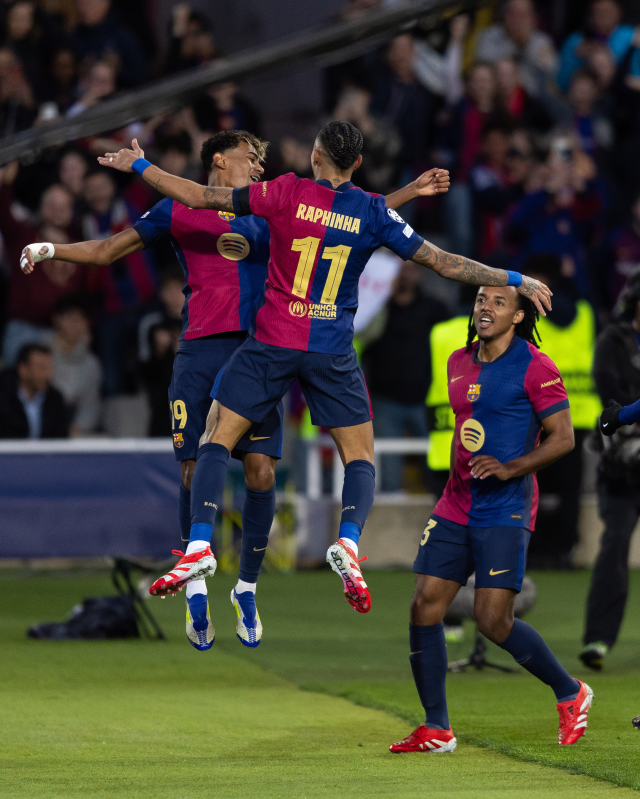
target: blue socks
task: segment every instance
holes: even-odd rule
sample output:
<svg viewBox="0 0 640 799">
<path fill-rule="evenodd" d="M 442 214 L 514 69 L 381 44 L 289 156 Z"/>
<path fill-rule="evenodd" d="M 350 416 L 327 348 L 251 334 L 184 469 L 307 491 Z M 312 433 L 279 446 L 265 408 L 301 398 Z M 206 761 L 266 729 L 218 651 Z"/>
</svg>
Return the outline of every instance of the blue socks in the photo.
<svg viewBox="0 0 640 799">
<path fill-rule="evenodd" d="M 426 723 L 429 728 L 448 730 L 450 726 L 447 707 L 446 691 L 447 654 L 444 631 L 444 623 L 426 626 L 410 625 L 410 660 L 412 672 L 421 702 L 426 713 Z"/>
<path fill-rule="evenodd" d="M 566 672 L 537 631 L 523 621 L 516 619 L 511 632 L 505 641 L 499 646 L 511 654 L 516 661 L 533 675 L 552 688 L 556 696 L 557 703 L 575 699 L 580 689 L 579 683 Z"/>
<path fill-rule="evenodd" d="M 342 496 L 342 511 L 339 538 L 346 538 L 352 540 L 357 546 L 363 528 L 373 503 L 375 484 L 375 466 L 366 460 L 356 460 L 348 463 L 345 468 L 344 481 Z"/>
<path fill-rule="evenodd" d="M 209 443 L 201 446 L 198 451 L 196 467 L 191 486 L 191 521 L 190 540 L 211 542 L 217 509 L 221 506 L 225 483 L 228 463 L 230 452 L 221 444 Z"/>
<path fill-rule="evenodd" d="M 191 492 L 180 482 L 179 498 L 178 503 L 178 513 L 182 543 L 183 543 L 185 550 L 190 540 L 191 516 Z"/>
<path fill-rule="evenodd" d="M 268 544 L 268 540 L 275 513 L 275 484 L 271 489 L 264 491 L 253 489 L 246 487 L 246 495 L 242 515 L 242 534 L 239 579 L 249 583 L 256 583 L 259 575 Z"/>
</svg>

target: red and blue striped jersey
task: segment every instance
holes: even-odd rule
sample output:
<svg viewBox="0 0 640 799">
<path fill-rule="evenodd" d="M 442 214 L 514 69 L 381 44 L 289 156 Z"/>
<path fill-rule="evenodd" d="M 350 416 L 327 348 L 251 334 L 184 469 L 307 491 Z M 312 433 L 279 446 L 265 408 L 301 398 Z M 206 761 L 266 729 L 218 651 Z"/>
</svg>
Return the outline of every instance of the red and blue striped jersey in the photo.
<svg viewBox="0 0 640 799">
<path fill-rule="evenodd" d="M 133 226 L 147 247 L 167 232 L 185 276 L 182 339 L 191 340 L 218 333 L 249 330 L 254 307 L 262 294 L 266 278 L 269 255 L 269 228 L 264 220 L 254 216 L 238 218 L 235 214 L 192 209 L 166 197 L 153 207 Z"/>
<path fill-rule="evenodd" d="M 253 184 L 233 191 L 234 209 L 238 215 L 254 214 L 267 220 L 271 234 L 271 253 L 265 292 L 250 332 L 258 341 L 275 346 L 322 353 L 347 354 L 352 350 L 353 322 L 358 303 L 358 280 L 369 258 L 378 247 L 386 246 L 403 259 L 411 259 L 424 241 L 394 210 L 385 208 L 385 197 L 375 197 L 347 182 L 333 190 L 329 182 L 301 179 L 290 173 L 271 181 Z"/>
<path fill-rule="evenodd" d="M 505 353 L 493 362 L 479 362 L 477 358 L 478 344 L 468 354 L 464 348 L 454 352 L 448 360 L 448 390 L 450 402 L 455 414 L 455 466 L 442 497 L 434 509 L 435 514 L 458 524 L 481 527 L 508 526 L 534 529 L 538 504 L 538 488 L 535 473 L 501 482 L 494 475 L 482 480 L 472 478 L 469 462 L 475 455 L 491 455 L 504 464 L 532 451 L 538 444 L 543 419 L 569 407 L 569 400 L 558 369 L 550 358 L 522 339 L 514 335 L 513 341 Z"/>
</svg>

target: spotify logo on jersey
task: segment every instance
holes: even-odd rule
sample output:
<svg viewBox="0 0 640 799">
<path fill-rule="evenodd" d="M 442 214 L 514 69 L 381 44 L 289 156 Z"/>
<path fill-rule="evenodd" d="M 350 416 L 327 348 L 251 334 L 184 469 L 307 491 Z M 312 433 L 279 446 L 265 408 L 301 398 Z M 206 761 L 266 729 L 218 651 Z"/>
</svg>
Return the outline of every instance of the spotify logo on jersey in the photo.
<svg viewBox="0 0 640 799">
<path fill-rule="evenodd" d="M 485 440 L 485 433 L 484 429 L 480 423 L 474 419 L 467 419 L 463 424 L 460 431 L 461 441 L 466 450 L 472 452 L 476 452 L 482 448 Z"/>
<path fill-rule="evenodd" d="M 246 238 L 240 234 L 230 233 L 225 233 L 219 237 L 217 244 L 218 252 L 224 257 L 230 260 L 239 260 L 246 258 L 250 250 L 250 246 Z"/>
</svg>

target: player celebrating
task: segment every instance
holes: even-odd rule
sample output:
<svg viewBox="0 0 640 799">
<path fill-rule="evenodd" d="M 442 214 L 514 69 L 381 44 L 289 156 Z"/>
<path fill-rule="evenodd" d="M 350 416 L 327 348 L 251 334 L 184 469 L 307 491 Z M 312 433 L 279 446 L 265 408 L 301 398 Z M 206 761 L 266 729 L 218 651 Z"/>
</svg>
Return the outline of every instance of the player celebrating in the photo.
<svg viewBox="0 0 640 799">
<path fill-rule="evenodd" d="M 239 218 L 233 213 L 200 212 L 166 198 L 147 212 L 132 228 L 104 240 L 65 245 L 47 243 L 31 244 L 23 249 L 21 263 L 24 273 L 31 273 L 36 262 L 57 256 L 74 263 L 104 266 L 153 244 L 165 233 L 169 235 L 185 275 L 183 325 L 180 347 L 175 359 L 169 401 L 174 431 L 174 452 L 181 465 L 179 515 L 182 538 L 187 545 L 191 526 L 190 493 L 200 435 L 204 432 L 211 388 L 219 371 L 246 336 L 252 309 L 263 290 L 269 256 L 269 228 L 262 218 L 251 216 Z M 240 577 L 233 602 L 238 616 L 237 631 L 240 641 L 247 646 L 257 646 L 261 638 L 261 625 L 255 609 L 255 588 L 275 510 L 275 462 L 280 457 L 282 408 L 279 404 L 262 424 L 255 426 L 237 442 L 233 454 L 244 462 L 246 495 L 243 511 Z M 235 130 L 215 134 L 202 145 L 201 158 L 210 187 L 242 188 L 261 178 L 267 144 L 248 132 Z M 193 646 L 201 651 L 211 648 L 214 637 L 203 578 L 187 585 L 187 635 Z M 416 197 L 446 193 L 450 181 L 446 170 L 433 169 L 402 189 L 384 199 L 389 207 L 395 208 Z M 237 612 L 246 605 L 248 612 Z"/>
<path fill-rule="evenodd" d="M 271 253 L 266 288 L 249 335 L 216 381 L 206 431 L 201 441 L 193 483 L 191 539 L 185 557 L 150 589 L 152 593 L 173 592 L 207 568 L 212 556 L 209 547 L 217 508 L 220 504 L 230 450 L 255 420 L 265 419 L 297 377 L 306 397 L 314 424 L 328 427 L 345 467 L 340 538 L 329 550 L 326 559 L 343 580 L 346 599 L 362 614 L 370 610 L 370 595 L 358 564 L 358 540 L 373 501 L 375 479 L 371 414 L 367 391 L 352 344 L 359 276 L 375 248 L 385 245 L 403 259 L 412 259 L 451 279 L 474 284 L 518 285 L 518 291 L 550 307 L 550 290 L 536 281 L 447 253 L 422 240 L 381 198 L 375 198 L 355 187 L 349 179 L 361 163 L 362 134 L 348 122 L 331 122 L 318 133 L 311 159 L 315 182 L 288 174 L 274 180 L 233 190 L 201 186 L 167 174 L 147 162 L 135 139 L 131 148 L 98 159 L 101 164 L 125 171 L 137 171 L 156 189 L 189 206 L 245 215 L 253 214 L 267 219 L 271 233 Z"/>
<path fill-rule="evenodd" d="M 554 690 L 560 717 L 559 744 L 573 744 L 584 733 L 593 694 L 589 686 L 569 676 L 538 633 L 514 615 L 514 602 L 524 575 L 530 532 L 534 529 L 539 495 L 535 473 L 573 450 L 574 438 L 567 395 L 556 365 L 536 348 L 536 307 L 511 288 L 483 287 L 479 290 L 470 318 L 467 348 L 455 351 L 448 360 L 449 397 L 456 419 L 451 455 L 451 475 L 444 492 L 425 528 L 414 567 L 418 579 L 411 607 L 410 660 L 415 682 L 427 720 L 403 741 L 390 745 L 391 752 L 451 752 L 457 744 L 449 723 L 445 689 L 447 661 L 443 621 L 447 609 L 472 572 L 476 572 L 474 613 L 480 632 L 511 654 L 519 664 Z M 546 432 L 546 439 L 538 446 L 541 428 Z"/>
</svg>

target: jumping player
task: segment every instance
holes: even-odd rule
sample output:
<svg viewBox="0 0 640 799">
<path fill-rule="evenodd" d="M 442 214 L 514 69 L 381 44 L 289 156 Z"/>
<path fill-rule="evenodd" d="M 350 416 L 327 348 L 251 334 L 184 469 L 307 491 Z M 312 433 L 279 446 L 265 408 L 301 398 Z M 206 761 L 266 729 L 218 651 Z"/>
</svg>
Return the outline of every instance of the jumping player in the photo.
<svg viewBox="0 0 640 799">
<path fill-rule="evenodd" d="M 560 719 L 558 743 L 571 745 L 584 734 L 593 694 L 588 686 L 569 675 L 534 628 L 514 617 L 514 600 L 522 585 L 530 534 L 534 530 L 539 496 L 535 473 L 573 450 L 574 438 L 566 391 L 556 365 L 536 348 L 536 306 L 513 289 L 482 286 L 470 316 L 467 346 L 451 354 L 448 363 L 449 399 L 457 420 L 451 453 L 451 475 L 444 492 L 424 530 L 413 569 L 418 575 L 410 615 L 410 663 L 427 720 L 405 739 L 390 746 L 392 752 L 451 752 L 457 744 L 448 719 L 445 685 L 447 658 L 443 622 L 447 609 L 461 587 L 475 570 L 475 616 L 480 632 L 514 657 L 523 667 L 554 690 Z M 541 429 L 547 434 L 538 447 Z"/>
<path fill-rule="evenodd" d="M 266 221 L 255 216 L 237 217 L 234 213 L 199 211 L 166 198 L 144 214 L 134 227 L 104 240 L 65 245 L 47 243 L 31 244 L 24 248 L 20 264 L 26 274 L 32 272 L 35 263 L 55 255 L 71 262 L 92 265 L 106 265 L 152 244 L 167 232 L 185 274 L 182 334 L 169 393 L 175 456 L 181 463 L 179 514 L 182 539 L 188 545 L 191 522 L 191 483 L 200 439 L 211 402 L 209 394 L 219 371 L 246 337 L 252 310 L 264 287 L 269 256 L 269 230 Z M 275 463 L 280 456 L 282 408 L 279 404 L 262 424 L 252 427 L 236 444 L 233 455 L 243 461 L 246 487 L 243 515 L 240 576 L 236 589 L 237 634 L 242 644 L 255 647 L 261 639 L 260 619 L 246 626 L 240 605 L 256 606 L 253 597 L 275 510 Z M 241 188 L 259 180 L 267 144 L 244 130 L 217 133 L 202 144 L 201 159 L 211 187 Z M 187 587 L 187 636 L 194 647 L 203 651 L 212 647 L 214 636 L 206 595 L 206 583 L 203 579 L 191 581 Z M 402 189 L 385 198 L 388 207 L 395 208 L 416 197 L 446 193 L 449 183 L 448 171 L 433 169 Z"/>
<path fill-rule="evenodd" d="M 331 122 L 320 131 L 310 158 L 316 182 L 290 175 L 236 190 L 205 187 L 167 174 L 150 164 L 134 140 L 131 148 L 98 159 L 101 164 L 124 171 L 137 171 L 156 189 L 189 206 L 267 218 L 271 234 L 271 255 L 265 291 L 249 335 L 217 380 L 211 395 L 214 399 L 201 442 L 193 482 L 193 520 L 190 543 L 185 556 L 172 571 L 151 586 L 151 593 L 176 592 L 184 583 L 214 568 L 210 544 L 216 510 L 222 495 L 229 453 L 254 420 L 265 419 L 296 378 L 300 381 L 314 424 L 328 426 L 345 467 L 340 538 L 328 551 L 327 560 L 343 580 L 346 599 L 362 614 L 370 609 L 370 596 L 357 561 L 359 536 L 373 501 L 374 484 L 373 443 L 370 403 L 352 343 L 359 276 L 375 248 L 385 245 L 402 258 L 413 260 L 450 279 L 475 284 L 518 285 L 518 291 L 550 307 L 550 291 L 537 281 L 446 253 L 422 240 L 396 212 L 385 207 L 383 198 L 375 198 L 355 187 L 349 178 L 360 165 L 363 140 L 360 131 L 347 122 Z"/>
</svg>

